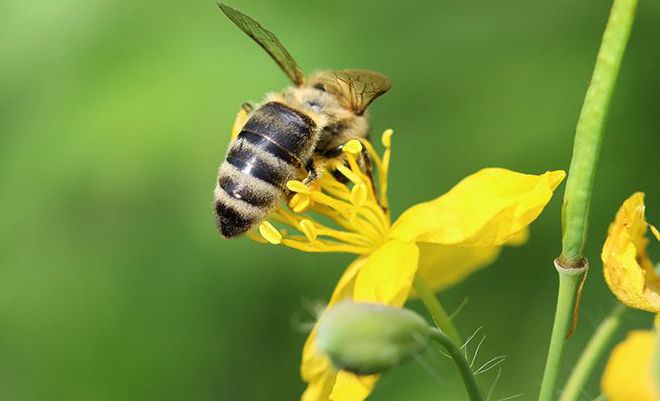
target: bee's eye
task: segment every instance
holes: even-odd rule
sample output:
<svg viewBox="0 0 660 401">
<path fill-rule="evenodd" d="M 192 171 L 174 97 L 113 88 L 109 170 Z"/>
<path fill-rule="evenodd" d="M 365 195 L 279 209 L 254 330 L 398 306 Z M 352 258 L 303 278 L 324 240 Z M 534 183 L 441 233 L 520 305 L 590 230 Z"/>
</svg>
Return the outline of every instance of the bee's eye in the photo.
<svg viewBox="0 0 660 401">
<path fill-rule="evenodd" d="M 317 83 L 319 84 L 314 85 L 314 88 L 323 92 L 325 92 L 326 91 L 325 86 L 321 83 Z"/>
</svg>

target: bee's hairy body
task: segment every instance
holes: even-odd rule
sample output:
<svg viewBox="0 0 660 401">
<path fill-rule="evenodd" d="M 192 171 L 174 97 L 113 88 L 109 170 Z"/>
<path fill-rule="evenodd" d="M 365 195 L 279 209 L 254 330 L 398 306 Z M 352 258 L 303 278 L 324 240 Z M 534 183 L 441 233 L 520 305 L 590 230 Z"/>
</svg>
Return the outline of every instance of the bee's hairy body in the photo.
<svg viewBox="0 0 660 401">
<path fill-rule="evenodd" d="M 305 178 L 308 183 L 317 177 L 315 165 L 326 159 L 339 156 L 342 145 L 352 138 L 366 138 L 368 130 L 366 109 L 373 100 L 389 90 L 391 83 L 388 78 L 377 72 L 355 69 L 321 71 L 307 81 L 300 67 L 273 33 L 267 30 L 252 18 L 220 2 L 219 7 L 226 16 L 265 50 L 295 85 L 279 93 L 268 94 L 263 102 L 251 110 L 246 119 L 241 112 L 234 125 L 238 134 L 231 144 L 220 169 L 215 191 L 215 210 L 216 222 L 221 234 L 227 238 L 241 235 L 259 224 L 287 194 L 286 182 L 298 178 Z"/>
<path fill-rule="evenodd" d="M 215 193 L 215 207 L 217 224 L 222 235 L 228 238 L 240 235 L 251 229 L 262 220 L 286 194 L 286 183 L 290 180 L 302 178 L 314 171 L 313 165 L 320 162 L 326 153 L 350 139 L 365 137 L 368 129 L 366 118 L 342 107 L 338 101 L 324 91 L 309 87 L 292 87 L 280 94 L 269 94 L 263 104 L 251 111 L 247 120 L 230 146 L 225 159 L 221 166 Z"/>
</svg>

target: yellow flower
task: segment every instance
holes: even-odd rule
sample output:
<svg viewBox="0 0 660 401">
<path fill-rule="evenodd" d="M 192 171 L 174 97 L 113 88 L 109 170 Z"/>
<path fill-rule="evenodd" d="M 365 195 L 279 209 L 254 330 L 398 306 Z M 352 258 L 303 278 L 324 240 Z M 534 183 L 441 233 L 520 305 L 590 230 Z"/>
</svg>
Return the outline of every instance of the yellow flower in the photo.
<svg viewBox="0 0 660 401">
<path fill-rule="evenodd" d="M 297 180 L 286 184 L 295 195 L 289 200 L 289 208 L 278 207 L 269 220 L 259 225 L 259 235 L 252 233 L 252 239 L 282 245 L 308 252 L 346 252 L 358 255 L 357 259 L 348 267 L 338 283 L 330 301 L 330 305 L 348 298 L 358 302 L 372 302 L 401 307 L 409 297 L 415 276 L 419 275 L 436 290 L 452 285 L 496 258 L 502 246 L 520 244 L 526 240 L 528 225 L 536 219 L 565 175 L 563 171 L 547 172 L 538 176 L 522 174 L 499 168 L 487 168 L 467 177 L 444 195 L 409 208 L 392 225 L 387 205 L 387 176 L 389 168 L 392 130 L 383 133 L 384 154 L 381 158 L 368 141 L 350 140 L 344 147 L 345 161 L 330 161 L 329 169 L 336 170 L 345 180 L 339 180 L 328 172 L 308 187 Z M 308 386 L 302 401 L 358 401 L 366 398 L 377 380 L 377 376 L 359 376 L 333 369 L 327 357 L 316 351 L 314 328 L 304 347 L 301 373 Z M 361 155 L 366 150 L 378 174 L 376 188 L 365 170 L 365 161 Z"/>
<path fill-rule="evenodd" d="M 660 233 L 645 221 L 644 214 L 644 193 L 639 192 L 634 194 L 623 203 L 618 212 L 614 221 L 609 227 L 608 236 L 604 245 L 601 256 L 604 266 L 604 273 L 605 279 L 610 289 L 620 301 L 630 307 L 656 313 L 660 313 L 660 276 L 655 271 L 647 252 L 648 240 L 645 235 L 649 226 L 655 237 L 660 241 Z"/>
<path fill-rule="evenodd" d="M 660 401 L 660 390 L 657 378 L 660 374 L 653 365 L 653 356 L 658 343 L 656 339 L 657 335 L 653 330 L 639 330 L 631 332 L 625 340 L 614 348 L 607 363 L 602 381 L 602 390 L 609 401 Z"/>
</svg>

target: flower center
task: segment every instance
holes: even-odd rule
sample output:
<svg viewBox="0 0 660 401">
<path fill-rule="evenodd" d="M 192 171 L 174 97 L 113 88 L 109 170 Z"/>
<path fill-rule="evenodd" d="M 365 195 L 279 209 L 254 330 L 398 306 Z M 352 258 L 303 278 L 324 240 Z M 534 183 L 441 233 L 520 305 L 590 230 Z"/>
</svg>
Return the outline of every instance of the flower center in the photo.
<svg viewBox="0 0 660 401">
<path fill-rule="evenodd" d="M 344 157 L 328 160 L 319 179 L 308 185 L 296 180 L 287 182 L 287 187 L 293 195 L 288 202 L 288 207 L 279 204 L 269 217 L 261 223 L 256 232 L 250 232 L 247 236 L 256 241 L 282 245 L 308 252 L 344 252 L 362 255 L 371 253 L 385 241 L 391 226 L 387 203 L 387 178 L 390 159 L 392 130 L 386 130 L 382 136 L 382 142 L 385 148 L 382 158 L 368 141 L 352 139 L 343 145 Z M 378 184 L 373 176 L 372 168 L 375 168 Z M 294 232 L 289 234 L 291 228 Z"/>
</svg>

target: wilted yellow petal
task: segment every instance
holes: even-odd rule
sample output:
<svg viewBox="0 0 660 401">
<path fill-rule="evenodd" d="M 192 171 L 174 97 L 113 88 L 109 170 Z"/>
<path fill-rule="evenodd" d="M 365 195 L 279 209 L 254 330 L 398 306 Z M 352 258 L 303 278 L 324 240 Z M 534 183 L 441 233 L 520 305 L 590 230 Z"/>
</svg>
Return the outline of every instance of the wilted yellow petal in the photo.
<svg viewBox="0 0 660 401">
<path fill-rule="evenodd" d="M 654 353 L 655 332 L 649 330 L 632 331 L 625 340 L 614 348 L 607 363 L 602 382 L 602 390 L 609 401 L 660 401 L 660 394 L 654 387 L 652 365 L 652 360 Z"/>
<path fill-rule="evenodd" d="M 353 293 L 353 300 L 363 302 L 374 302 L 394 306 L 400 306 L 404 304 L 411 290 L 418 264 L 419 252 L 416 245 L 395 240 L 390 240 L 369 256 L 362 269 L 358 272 L 355 282 Z"/>
<path fill-rule="evenodd" d="M 657 313 L 660 312 L 660 276 L 656 273 L 647 253 L 648 239 L 645 235 L 649 226 L 644 217 L 644 194 L 639 192 L 634 194 L 623 203 L 608 231 L 608 236 L 604 245 L 601 256 L 604 266 L 604 275 L 610 289 L 621 302 L 631 307 Z"/>
<path fill-rule="evenodd" d="M 392 227 L 390 237 L 406 242 L 426 242 L 444 245 L 479 246 L 485 247 L 501 245 L 509 241 L 535 220 L 552 197 L 553 192 L 566 175 L 563 171 L 547 172 L 541 175 L 529 175 L 498 168 L 486 168 L 464 179 L 447 193 L 432 201 L 416 205 L 404 212 Z"/>
</svg>

